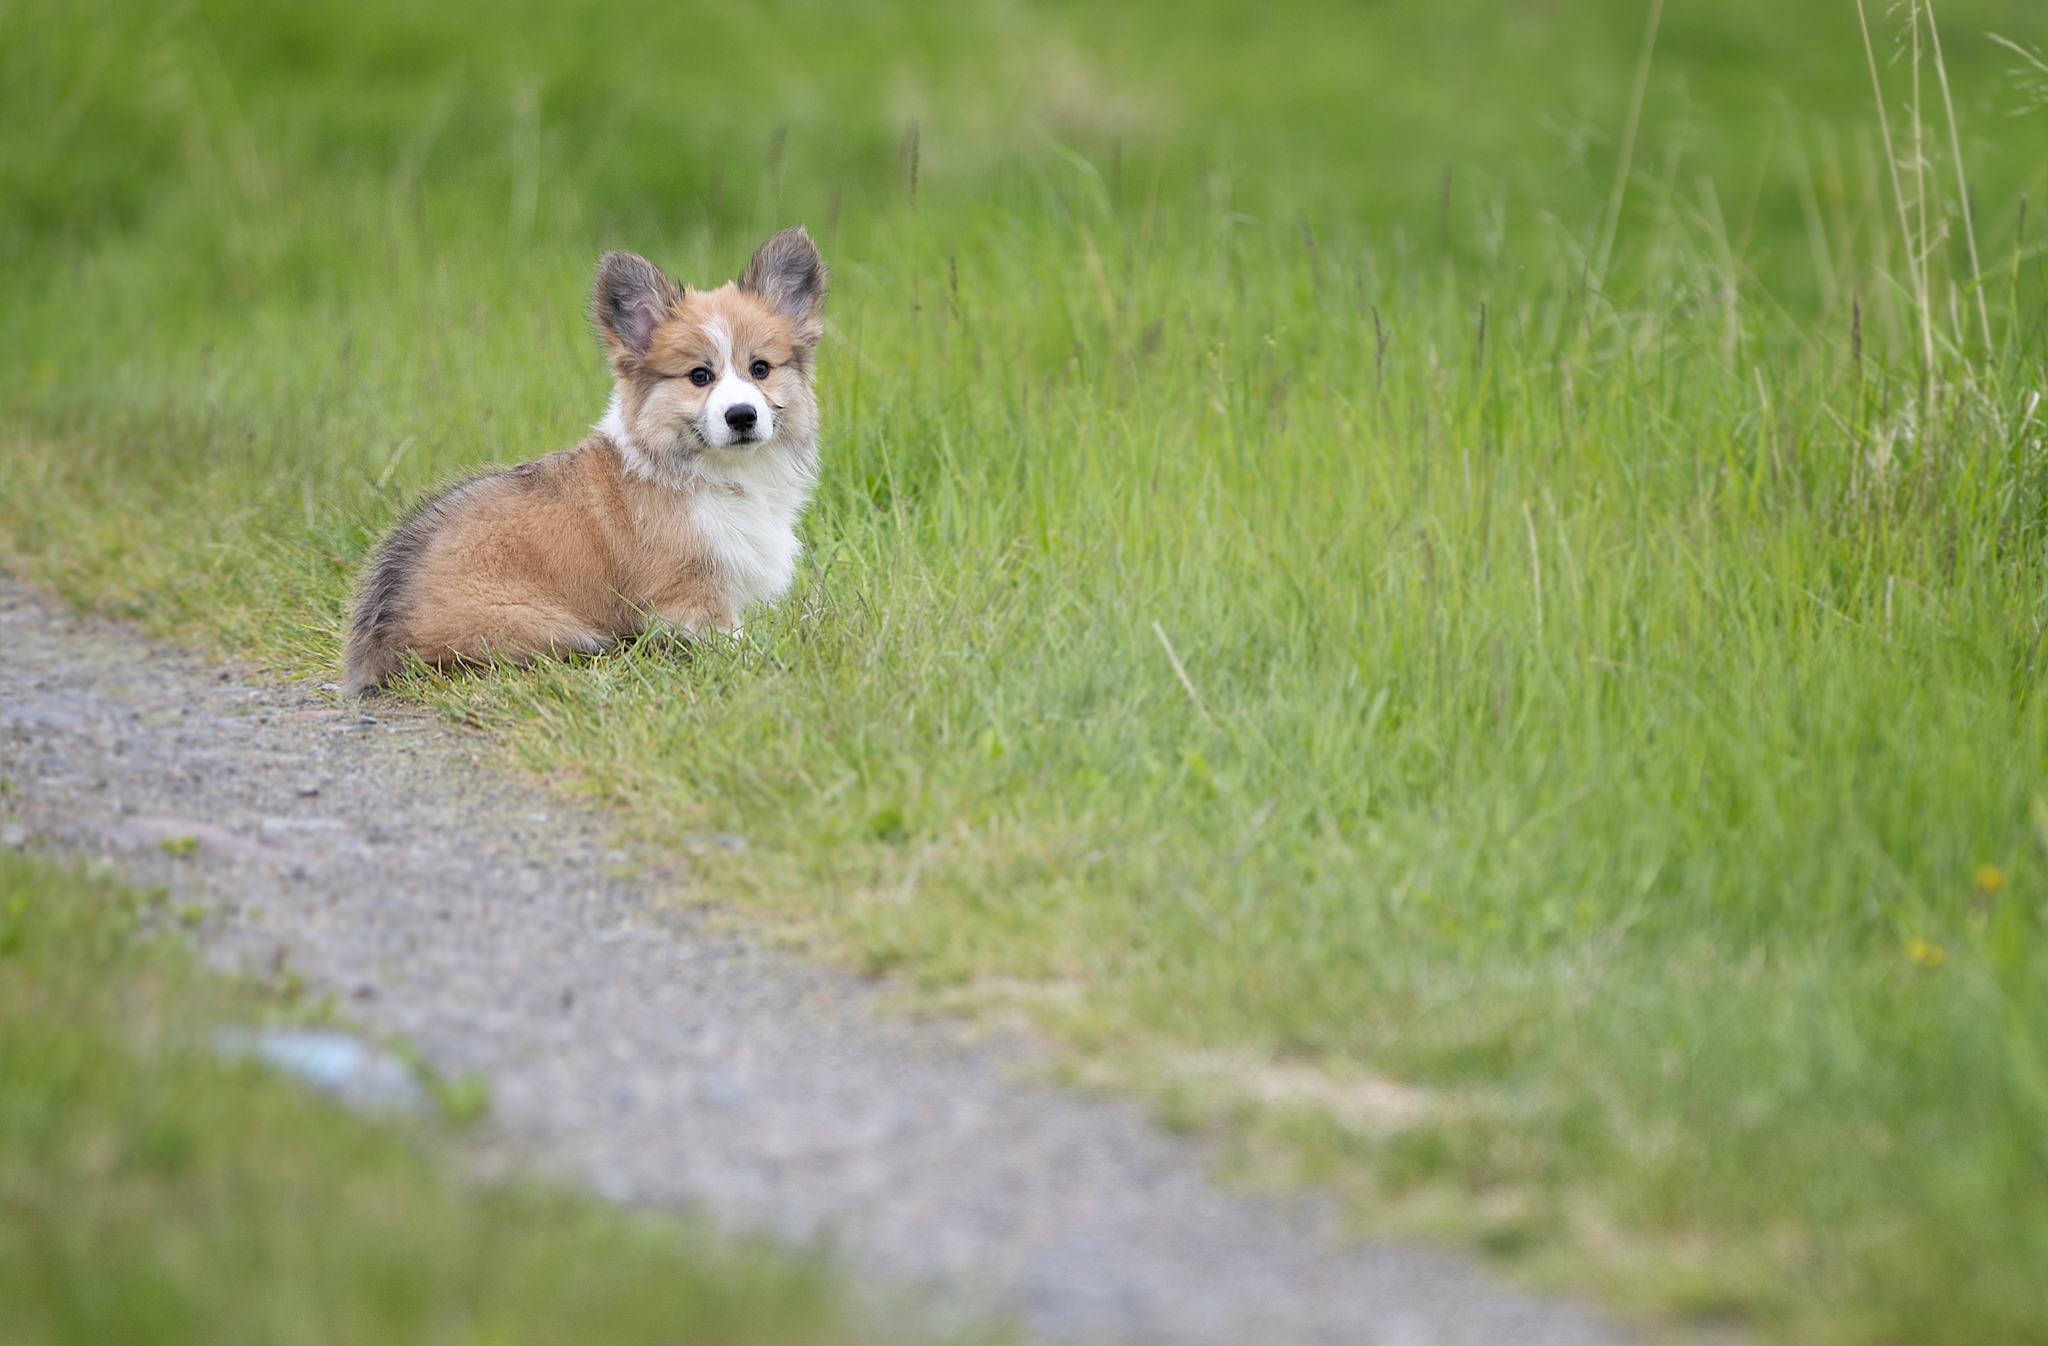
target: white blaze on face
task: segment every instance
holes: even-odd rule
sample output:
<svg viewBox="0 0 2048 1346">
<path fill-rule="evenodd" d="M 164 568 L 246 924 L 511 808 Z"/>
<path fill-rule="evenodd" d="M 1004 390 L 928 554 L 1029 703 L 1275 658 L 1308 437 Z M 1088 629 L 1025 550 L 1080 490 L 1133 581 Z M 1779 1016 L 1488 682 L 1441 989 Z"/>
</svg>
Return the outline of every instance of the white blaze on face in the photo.
<svg viewBox="0 0 2048 1346">
<path fill-rule="evenodd" d="M 698 429 L 705 443 L 714 449 L 739 443 L 762 443 L 774 437 L 774 411 L 759 387 L 735 366 L 732 331 L 724 319 L 713 317 L 704 328 L 716 349 L 715 381 L 707 394 Z M 734 408 L 750 409 L 755 414 L 752 426 L 746 426 L 744 412 L 735 418 Z"/>
</svg>

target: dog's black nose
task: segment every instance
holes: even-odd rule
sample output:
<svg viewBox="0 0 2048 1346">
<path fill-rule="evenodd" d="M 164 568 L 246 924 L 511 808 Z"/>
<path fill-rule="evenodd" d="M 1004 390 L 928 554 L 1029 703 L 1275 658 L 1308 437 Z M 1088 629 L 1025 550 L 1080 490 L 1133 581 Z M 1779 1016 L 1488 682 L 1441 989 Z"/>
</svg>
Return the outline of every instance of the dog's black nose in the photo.
<svg viewBox="0 0 2048 1346">
<path fill-rule="evenodd" d="M 742 403 L 729 407 L 724 416 L 730 429 L 736 433 L 743 434 L 751 432 L 757 423 L 758 414 L 755 408 L 750 405 Z"/>
</svg>

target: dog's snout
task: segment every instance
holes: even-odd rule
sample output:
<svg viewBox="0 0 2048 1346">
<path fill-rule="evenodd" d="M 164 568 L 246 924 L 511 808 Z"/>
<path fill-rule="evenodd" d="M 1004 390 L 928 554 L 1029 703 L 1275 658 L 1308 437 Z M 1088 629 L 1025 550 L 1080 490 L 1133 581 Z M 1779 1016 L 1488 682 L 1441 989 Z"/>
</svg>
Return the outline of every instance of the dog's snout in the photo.
<svg viewBox="0 0 2048 1346">
<path fill-rule="evenodd" d="M 740 402 L 728 408 L 725 413 L 725 419 L 728 426 L 733 432 L 740 434 L 750 433 L 754 428 L 758 419 L 758 412 L 753 406 Z"/>
</svg>

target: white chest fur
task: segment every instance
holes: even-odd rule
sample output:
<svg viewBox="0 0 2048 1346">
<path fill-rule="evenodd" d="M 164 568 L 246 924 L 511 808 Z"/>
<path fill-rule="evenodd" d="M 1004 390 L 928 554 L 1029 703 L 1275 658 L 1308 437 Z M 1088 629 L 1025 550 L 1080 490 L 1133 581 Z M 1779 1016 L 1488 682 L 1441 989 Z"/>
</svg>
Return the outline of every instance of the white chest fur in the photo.
<svg viewBox="0 0 2048 1346">
<path fill-rule="evenodd" d="M 639 513 L 643 536 L 679 561 L 691 550 L 705 551 L 735 613 L 749 602 L 778 598 L 791 584 L 801 546 L 794 529 L 813 487 L 814 446 L 774 442 L 751 448 L 702 449 L 687 459 L 652 456 L 638 445 L 625 426 L 620 399 L 615 392 L 606 416 L 595 428 L 617 446 L 631 476 L 661 488 L 662 505 Z"/>
<path fill-rule="evenodd" d="M 731 587 L 737 605 L 777 597 L 791 585 L 801 545 L 793 529 L 808 492 L 792 482 L 736 481 L 701 478 L 694 485 L 687 510 L 698 541 L 709 553 L 716 569 Z"/>
</svg>

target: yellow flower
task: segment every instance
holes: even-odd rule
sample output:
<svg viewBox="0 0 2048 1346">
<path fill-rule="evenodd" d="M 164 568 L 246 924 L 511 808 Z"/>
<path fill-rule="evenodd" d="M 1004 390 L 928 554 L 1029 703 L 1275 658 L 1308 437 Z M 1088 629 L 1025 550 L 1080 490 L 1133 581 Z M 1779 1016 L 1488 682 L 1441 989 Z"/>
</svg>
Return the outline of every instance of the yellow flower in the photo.
<svg viewBox="0 0 2048 1346">
<path fill-rule="evenodd" d="M 1918 937 L 1913 937 L 1906 940 L 1904 945 L 1906 956 L 1913 962 L 1925 968 L 1939 968 L 1945 960 L 1945 952 L 1940 946 L 1932 944 Z"/>
<path fill-rule="evenodd" d="M 1974 889 L 1979 894 L 1988 896 L 1998 893 L 2006 887 L 2007 877 L 2005 873 L 1999 866 L 1991 864 L 1982 864 L 1976 870 L 1974 876 Z"/>
</svg>

